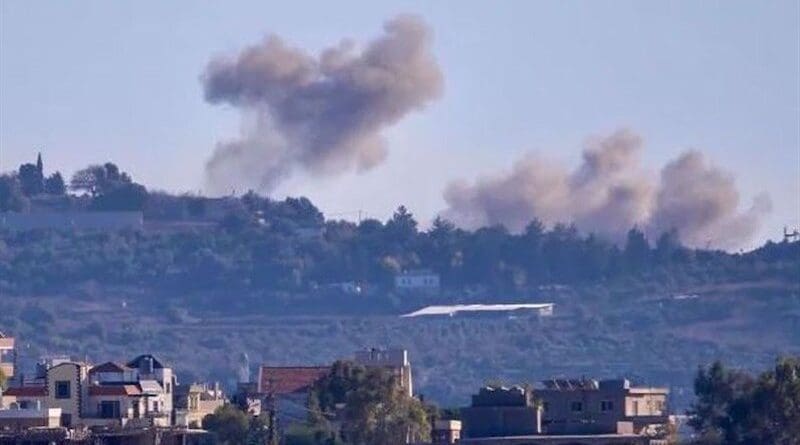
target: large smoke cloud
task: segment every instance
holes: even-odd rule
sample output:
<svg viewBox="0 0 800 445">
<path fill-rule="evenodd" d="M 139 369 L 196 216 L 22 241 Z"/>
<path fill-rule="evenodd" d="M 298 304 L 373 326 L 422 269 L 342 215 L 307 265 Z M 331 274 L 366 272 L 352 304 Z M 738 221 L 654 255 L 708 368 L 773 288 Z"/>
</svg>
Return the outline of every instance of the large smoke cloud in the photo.
<svg viewBox="0 0 800 445">
<path fill-rule="evenodd" d="M 387 147 L 380 132 L 414 110 L 420 108 L 440 95 L 443 83 L 441 71 L 430 50 L 431 31 L 419 17 L 404 15 L 385 22 L 383 35 L 359 50 L 353 42 L 345 41 L 314 56 L 300 49 L 289 46 L 277 36 L 269 35 L 259 44 L 245 49 L 236 58 L 217 58 L 210 62 L 203 77 L 205 99 L 211 103 L 226 103 L 243 110 L 246 123 L 239 139 L 218 144 L 206 167 L 209 185 L 219 191 L 234 186 L 252 187 L 269 191 L 298 167 L 313 174 L 334 174 L 346 171 L 362 171 L 374 167 L 387 157 Z"/>
<path fill-rule="evenodd" d="M 737 248 L 753 236 L 759 225 L 762 216 L 770 210 L 771 205 L 767 195 L 758 196 L 748 211 L 739 212 L 739 195 L 732 176 L 708 163 L 701 153 L 691 150 L 663 167 L 660 176 L 649 174 L 641 165 L 638 158 L 643 148 L 641 137 L 627 130 L 620 130 L 604 138 L 588 140 L 581 165 L 573 171 L 530 154 L 515 162 L 510 171 L 478 179 L 473 183 L 458 181 L 451 183 L 443 195 L 449 207 L 443 214 L 463 226 L 472 228 L 484 225 L 502 224 L 514 231 L 520 231 L 535 217 L 549 225 L 559 222 L 572 222 L 583 231 L 598 233 L 616 241 L 621 240 L 630 228 L 637 225 L 653 236 L 667 230 L 676 229 L 683 242 L 693 246 L 710 246 L 728 249 Z"/>
</svg>

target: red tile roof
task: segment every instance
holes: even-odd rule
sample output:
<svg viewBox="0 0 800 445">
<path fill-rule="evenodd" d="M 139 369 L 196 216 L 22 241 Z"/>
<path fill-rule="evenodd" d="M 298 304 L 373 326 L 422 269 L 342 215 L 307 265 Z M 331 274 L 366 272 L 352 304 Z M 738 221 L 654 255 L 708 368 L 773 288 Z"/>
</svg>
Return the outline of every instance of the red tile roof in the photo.
<svg viewBox="0 0 800 445">
<path fill-rule="evenodd" d="M 43 397 L 47 395 L 47 387 L 40 385 L 31 386 L 11 387 L 3 391 L 3 396 L 28 397 Z"/>
<path fill-rule="evenodd" d="M 274 367 L 262 366 L 260 370 L 259 379 L 259 392 L 266 394 L 281 395 L 288 394 L 307 392 L 313 384 L 323 377 L 330 371 L 330 367 Z"/>
<path fill-rule="evenodd" d="M 89 396 L 124 396 L 141 395 L 141 390 L 135 385 L 93 385 L 89 387 Z"/>
</svg>

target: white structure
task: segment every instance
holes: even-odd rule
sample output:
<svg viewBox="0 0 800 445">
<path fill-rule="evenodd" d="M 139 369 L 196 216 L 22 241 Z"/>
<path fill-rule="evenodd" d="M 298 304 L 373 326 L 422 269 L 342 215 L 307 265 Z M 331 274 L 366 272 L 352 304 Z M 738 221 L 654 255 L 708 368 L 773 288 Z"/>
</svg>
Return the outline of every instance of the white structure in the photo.
<svg viewBox="0 0 800 445">
<path fill-rule="evenodd" d="M 408 318 L 427 316 L 445 316 L 452 317 L 461 314 L 466 315 L 485 314 L 506 315 L 508 316 L 525 313 L 532 313 L 539 316 L 549 316 L 553 315 L 554 307 L 554 303 L 534 303 L 530 304 L 473 304 L 451 305 L 440 305 L 428 306 L 414 312 L 402 315 L 401 317 Z"/>
<path fill-rule="evenodd" d="M 395 288 L 399 291 L 415 291 L 438 292 L 440 288 L 440 276 L 432 271 L 425 269 L 407 271 L 395 276 Z"/>
</svg>

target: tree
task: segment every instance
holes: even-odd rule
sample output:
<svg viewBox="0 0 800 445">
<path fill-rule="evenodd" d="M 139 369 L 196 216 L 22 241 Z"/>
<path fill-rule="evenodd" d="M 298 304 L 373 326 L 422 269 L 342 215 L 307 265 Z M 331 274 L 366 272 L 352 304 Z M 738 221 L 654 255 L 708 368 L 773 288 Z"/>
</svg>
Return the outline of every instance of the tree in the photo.
<svg viewBox="0 0 800 445">
<path fill-rule="evenodd" d="M 389 240 L 396 243 L 404 243 L 410 241 L 417 233 L 417 226 L 418 224 L 411 213 L 405 208 L 407 207 L 401 205 L 394 213 L 391 219 L 386 223 L 385 227 Z"/>
<path fill-rule="evenodd" d="M 695 393 L 697 398 L 689 413 L 692 417 L 689 423 L 699 435 L 698 444 L 707 445 L 735 445 L 756 444 L 795 445 L 800 444 L 800 357 L 778 359 L 773 370 L 766 371 L 756 378 L 744 372 L 727 369 L 717 361 L 709 367 L 700 369 L 695 380 Z"/>
<path fill-rule="evenodd" d="M 43 192 L 43 176 L 36 164 L 25 163 L 19 167 L 18 176 L 22 191 L 27 196 L 34 196 Z"/>
<path fill-rule="evenodd" d="M 0 175 L 0 212 L 6 212 L 11 211 L 18 212 L 23 210 L 28 205 L 28 201 L 23 193 L 17 176 L 12 174 L 6 174 L 4 175 Z"/>
<path fill-rule="evenodd" d="M 635 227 L 628 231 L 624 252 L 624 257 L 628 267 L 637 270 L 644 268 L 649 264 L 650 250 L 649 244 L 643 232 Z"/>
<path fill-rule="evenodd" d="M 309 400 L 310 421 L 324 431 L 332 425 L 328 420 L 336 417 L 336 407 L 344 404 L 341 416 L 341 434 L 346 443 L 356 445 L 378 445 L 400 443 L 408 443 L 409 439 L 416 440 L 427 440 L 429 436 L 429 427 L 425 408 L 421 402 L 408 395 L 391 372 L 381 368 L 368 368 L 344 361 L 334 363 L 330 373 L 316 384 Z"/>
<path fill-rule="evenodd" d="M 2 369 L 0 369 L 0 394 L 6 388 L 7 378 L 7 377 Z"/>
<path fill-rule="evenodd" d="M 142 210 L 148 197 L 147 190 L 141 184 L 123 182 L 118 184 L 99 195 L 95 196 L 90 206 L 91 210 L 114 211 L 125 211 Z"/>
<path fill-rule="evenodd" d="M 61 174 L 57 171 L 45 179 L 44 184 L 44 192 L 51 195 L 64 195 L 66 192 L 66 188 L 64 180 Z"/>
<path fill-rule="evenodd" d="M 250 430 L 250 424 L 247 414 L 232 404 L 226 404 L 216 409 L 214 413 L 206 416 L 203 420 L 203 426 L 215 435 L 218 443 L 224 445 L 243 445 L 247 443 L 248 433 Z"/>
<path fill-rule="evenodd" d="M 82 191 L 89 194 L 93 197 L 106 193 L 119 185 L 132 182 L 131 178 L 127 173 L 121 172 L 115 164 L 109 162 L 103 165 L 91 165 L 76 172 L 72 177 L 70 184 L 70 188 L 76 191 Z"/>
</svg>

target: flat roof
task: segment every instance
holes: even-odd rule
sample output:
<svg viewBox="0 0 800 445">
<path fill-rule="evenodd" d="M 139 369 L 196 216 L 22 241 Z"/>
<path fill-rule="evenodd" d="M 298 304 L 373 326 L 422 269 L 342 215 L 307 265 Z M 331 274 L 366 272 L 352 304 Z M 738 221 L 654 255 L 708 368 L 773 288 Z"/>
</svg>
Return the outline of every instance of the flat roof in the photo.
<svg viewBox="0 0 800 445">
<path fill-rule="evenodd" d="M 452 316 L 460 312 L 508 312 L 529 309 L 544 309 L 553 307 L 555 303 L 530 303 L 528 304 L 470 304 L 448 305 L 438 305 L 428 306 L 417 311 L 402 315 L 401 317 L 436 316 L 446 315 Z"/>
</svg>

